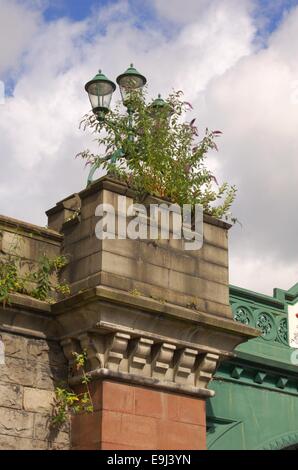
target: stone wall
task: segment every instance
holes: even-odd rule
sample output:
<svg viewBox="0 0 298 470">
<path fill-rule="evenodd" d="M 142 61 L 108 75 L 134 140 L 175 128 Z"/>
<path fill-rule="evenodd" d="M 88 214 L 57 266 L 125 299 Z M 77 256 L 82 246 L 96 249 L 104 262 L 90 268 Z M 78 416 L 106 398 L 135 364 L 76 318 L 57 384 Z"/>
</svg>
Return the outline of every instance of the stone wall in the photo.
<svg viewBox="0 0 298 470">
<path fill-rule="evenodd" d="M 1 333 L 5 349 L 5 364 L 0 365 L 0 449 L 69 449 L 69 430 L 67 425 L 60 430 L 52 427 L 51 422 L 52 405 L 54 396 L 54 389 L 56 384 L 67 378 L 67 366 L 65 358 L 57 342 L 27 337 L 15 334 Z"/>
<path fill-rule="evenodd" d="M 51 426 L 51 415 L 55 386 L 62 381 L 67 381 L 67 362 L 57 339 L 57 330 L 54 322 L 50 314 L 50 305 L 27 296 L 17 295 L 10 295 L 9 303 L 4 308 L 0 303 L 0 338 L 4 346 L 4 364 L 0 363 L 0 449 L 69 449 L 69 425 L 65 426 L 59 431 Z M 6 217 L 0 215 L 0 252 L 1 258 L 16 254 L 20 257 L 22 269 L 26 271 L 36 265 L 39 257 L 44 253 L 50 257 L 55 257 L 60 253 L 61 235 L 45 228 L 32 225 Z"/>
</svg>

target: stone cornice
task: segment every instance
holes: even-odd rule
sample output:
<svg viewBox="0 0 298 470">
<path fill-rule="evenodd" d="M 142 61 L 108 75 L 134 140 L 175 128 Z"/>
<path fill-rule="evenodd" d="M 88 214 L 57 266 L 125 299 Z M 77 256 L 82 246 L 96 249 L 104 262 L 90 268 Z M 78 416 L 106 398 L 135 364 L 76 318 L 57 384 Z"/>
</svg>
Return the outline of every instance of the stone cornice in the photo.
<svg viewBox="0 0 298 470">
<path fill-rule="evenodd" d="M 0 230 L 2 229 L 23 235 L 32 236 L 36 237 L 37 236 L 41 237 L 53 242 L 60 244 L 63 239 L 63 235 L 53 230 L 26 222 L 9 217 L 0 214 Z"/>
<path fill-rule="evenodd" d="M 92 380 L 105 379 L 114 379 L 118 381 L 122 381 L 127 383 L 144 386 L 155 388 L 163 390 L 170 392 L 176 392 L 188 395 L 197 396 L 203 398 L 209 398 L 214 396 L 215 392 L 209 389 L 189 386 L 184 385 L 172 382 L 165 382 L 165 381 L 127 373 L 115 372 L 104 368 L 96 369 L 86 375 Z M 81 383 L 81 377 L 73 377 L 68 380 L 71 385 L 76 385 Z"/>
<path fill-rule="evenodd" d="M 51 305 L 47 302 L 36 299 L 30 296 L 16 293 L 17 294 L 10 294 L 9 298 L 9 302 L 8 306 L 11 306 L 15 308 L 19 308 L 23 310 L 32 311 L 51 314 Z"/>
<path fill-rule="evenodd" d="M 248 339 L 260 336 L 260 332 L 255 329 L 229 319 L 219 317 L 195 310 L 175 305 L 165 302 L 161 302 L 141 295 L 137 296 L 127 292 L 103 286 L 100 286 L 95 288 L 89 289 L 57 303 L 52 306 L 52 310 L 53 314 L 58 315 L 70 310 L 72 311 L 75 306 L 83 306 L 93 300 L 99 300 L 106 301 L 139 310 L 155 313 L 186 322 L 190 322 L 194 324 L 203 324 L 213 328 L 228 332 L 231 334 L 242 336 Z"/>
<path fill-rule="evenodd" d="M 167 389 L 204 397 L 212 395 L 212 391 L 206 389 L 221 359 L 233 356 L 233 350 L 236 345 L 259 334 L 256 330 L 228 319 L 161 302 L 115 289 L 100 286 L 89 290 L 53 305 L 52 310 L 60 327 L 61 344 L 71 366 L 74 360 L 73 353 L 86 350 L 90 377 L 95 379 L 109 377 L 149 386 Z M 71 381 L 79 381 L 78 377 L 70 377 Z"/>
<path fill-rule="evenodd" d="M 10 294 L 9 302 L 5 307 L 0 307 L 1 314 L 0 317 L 0 331 L 5 331 L 10 333 L 23 335 L 52 340 L 57 339 L 58 334 L 57 323 L 53 320 L 53 316 L 51 312 L 51 305 L 45 302 L 33 298 L 29 296 L 18 294 Z"/>
</svg>

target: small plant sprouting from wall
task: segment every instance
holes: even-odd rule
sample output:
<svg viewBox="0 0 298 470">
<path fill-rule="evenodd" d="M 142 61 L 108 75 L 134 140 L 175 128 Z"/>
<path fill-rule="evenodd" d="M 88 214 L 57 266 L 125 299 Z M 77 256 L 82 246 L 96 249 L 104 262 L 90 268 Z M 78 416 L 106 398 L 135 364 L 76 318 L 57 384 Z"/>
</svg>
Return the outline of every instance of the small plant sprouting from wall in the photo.
<svg viewBox="0 0 298 470">
<path fill-rule="evenodd" d="M 85 351 L 81 354 L 74 352 L 72 353 L 75 359 L 75 369 L 82 372 L 81 384 L 84 388 L 83 392 L 78 394 L 69 388 L 60 387 L 56 387 L 55 392 L 55 398 L 53 406 L 52 421 L 52 425 L 59 428 L 66 422 L 71 414 L 76 414 L 82 412 L 92 413 L 94 409 L 92 399 L 88 385 L 90 380 L 85 371 L 85 367 L 87 359 L 87 355 Z"/>
<path fill-rule="evenodd" d="M 46 301 L 51 302 L 55 300 L 52 295 L 54 293 L 60 293 L 64 295 L 69 295 L 70 291 L 69 286 L 64 282 L 58 282 L 59 274 L 66 265 L 68 261 L 65 256 L 58 256 L 52 259 L 48 258 L 45 254 L 38 260 L 38 267 L 36 271 L 30 274 L 31 279 L 36 283 L 36 287 L 31 291 L 30 295 L 37 299 Z M 55 281 L 51 280 L 54 274 Z"/>
<path fill-rule="evenodd" d="M 87 165 L 95 163 L 105 169 L 107 173 L 124 181 L 140 195 L 140 199 L 147 194 L 168 199 L 180 205 L 187 204 L 201 204 L 205 212 L 218 218 L 227 218 L 236 193 L 236 188 L 225 183 L 218 185 L 216 178 L 206 166 L 205 161 L 210 150 L 217 150 L 216 139 L 222 132 L 207 130 L 201 136 L 196 125 L 196 119 L 186 120 L 186 113 L 192 109 L 192 105 L 182 99 L 183 92 L 179 91 L 171 93 L 160 108 L 155 110 L 152 102 L 148 104 L 144 92 L 131 94 L 129 105 L 131 111 L 130 115 L 121 113 L 119 105 L 107 114 L 104 119 L 98 120 L 94 114 L 85 115 L 82 122 L 84 130 L 88 128 L 97 135 L 97 139 L 102 155 L 92 154 L 88 149 L 77 155 L 84 159 Z"/>
<path fill-rule="evenodd" d="M 65 256 L 59 256 L 51 258 L 43 254 L 34 265 L 28 261 L 23 259 L 18 253 L 19 247 L 17 243 L 14 243 L 9 250 L 8 254 L 0 258 L 0 302 L 5 306 L 9 302 L 11 293 L 19 293 L 33 297 L 37 299 L 51 303 L 55 302 L 55 294 L 60 293 L 66 296 L 70 294 L 69 286 L 64 282 L 60 282 L 60 272 L 66 265 L 69 262 Z M 21 272 L 25 265 L 27 269 L 25 272 Z"/>
</svg>

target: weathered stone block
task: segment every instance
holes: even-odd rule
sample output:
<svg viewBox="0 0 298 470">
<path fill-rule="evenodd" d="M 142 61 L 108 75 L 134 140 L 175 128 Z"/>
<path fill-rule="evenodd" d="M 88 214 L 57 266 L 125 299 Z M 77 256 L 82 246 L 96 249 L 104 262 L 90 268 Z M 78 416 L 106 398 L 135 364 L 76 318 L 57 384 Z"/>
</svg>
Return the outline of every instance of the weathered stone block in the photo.
<svg viewBox="0 0 298 470">
<path fill-rule="evenodd" d="M 111 239 L 106 239 L 102 241 L 102 249 L 106 252 L 111 253 L 115 255 L 119 255 L 123 257 L 136 259 L 142 257 L 141 250 L 142 243 L 138 240 L 134 240 L 126 239 L 122 240 L 116 239 L 115 240 Z"/>
<path fill-rule="evenodd" d="M 71 252 L 74 260 L 78 260 L 92 255 L 102 250 L 102 241 L 96 237 L 94 232 L 87 237 L 83 239 L 78 241 L 74 244 L 72 246 L 72 250 Z"/>
<path fill-rule="evenodd" d="M 47 343 L 45 340 L 28 339 L 28 359 L 34 361 L 40 362 L 48 364 L 48 363 L 53 364 L 62 364 L 60 365 L 66 364 L 66 359 L 59 345 L 58 345 L 52 341 Z"/>
<path fill-rule="evenodd" d="M 14 436 L 0 435 L 0 450 L 44 450 L 48 449 L 49 445 L 46 441 L 35 440 L 28 438 L 18 438 Z"/>
<path fill-rule="evenodd" d="M 45 252 L 50 257 L 56 257 L 59 253 L 59 245 L 55 242 L 56 243 L 47 242 L 46 240 L 42 240 L 41 237 L 32 230 L 32 232 L 25 235 L 19 235 L 13 232 L 3 231 L 3 239 L 2 246 L 4 253 L 9 254 L 16 254 L 21 257 L 25 259 L 32 260 L 38 260 Z"/>
<path fill-rule="evenodd" d="M 193 276 L 189 276 L 183 273 L 180 273 L 176 271 L 169 271 L 169 288 L 179 292 L 196 296 L 200 298 L 207 299 L 221 303 L 228 304 L 228 285 L 221 284 L 217 283 L 204 279 Z"/>
<path fill-rule="evenodd" d="M 33 433 L 33 422 L 34 414 L 23 411 L 18 411 L 7 408 L 0 408 L 0 434 L 11 436 L 28 437 L 32 437 Z"/>
<path fill-rule="evenodd" d="M 94 217 L 91 217 L 85 220 L 81 220 L 79 224 L 68 226 L 63 227 L 65 237 L 62 244 L 65 254 L 72 253 L 70 249 L 72 244 L 84 239 L 90 237 L 90 235 L 95 233 L 95 227 L 96 221 Z"/>
<path fill-rule="evenodd" d="M 200 258 L 202 258 L 207 261 L 220 265 L 227 267 L 228 267 L 228 251 L 222 248 L 207 244 L 204 244 L 202 248 L 199 253 Z"/>
<path fill-rule="evenodd" d="M 39 389 L 24 387 L 23 403 L 23 407 L 25 411 L 39 412 L 40 413 L 52 410 L 53 400 L 55 395 L 54 392 L 46 390 L 39 390 Z"/>
<path fill-rule="evenodd" d="M 218 282 L 224 284 L 228 284 L 228 268 L 224 266 L 213 263 L 207 262 L 203 260 L 201 260 L 197 262 L 197 276 L 201 278 L 209 280 L 214 282 Z"/>
<path fill-rule="evenodd" d="M 5 350 L 5 356 L 8 357 L 13 357 L 23 359 L 25 359 L 27 355 L 27 351 L 28 339 L 22 336 L 13 335 L 4 333 L 1 333 L 2 341 L 4 342 Z"/>
<path fill-rule="evenodd" d="M 28 386 L 33 386 L 35 379 L 35 372 L 34 363 L 11 357 L 6 357 L 5 364 L 1 368 L 1 381 L 6 382 Z"/>
<path fill-rule="evenodd" d="M 10 408 L 21 409 L 22 407 L 23 389 L 20 385 L 16 385 L 6 384 L 1 383 L 0 386 L 0 407 L 6 407 Z"/>
<path fill-rule="evenodd" d="M 215 225 L 213 225 L 209 223 L 205 223 L 204 226 L 204 243 L 211 244 L 222 248 L 227 250 L 228 248 L 228 234 L 227 230 L 223 230 L 222 228 Z"/>
<path fill-rule="evenodd" d="M 67 266 L 64 272 L 64 276 L 68 282 L 72 283 L 82 279 L 87 278 L 93 274 L 100 272 L 101 268 L 101 261 L 102 253 L 98 252 L 84 258 L 79 259 L 72 262 Z"/>
</svg>

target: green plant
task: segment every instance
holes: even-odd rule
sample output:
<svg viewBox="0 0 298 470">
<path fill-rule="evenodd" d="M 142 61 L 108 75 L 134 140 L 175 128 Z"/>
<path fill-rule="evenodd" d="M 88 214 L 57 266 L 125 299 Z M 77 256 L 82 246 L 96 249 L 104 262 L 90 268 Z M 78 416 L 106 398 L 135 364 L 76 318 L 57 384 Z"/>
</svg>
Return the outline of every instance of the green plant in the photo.
<svg viewBox="0 0 298 470">
<path fill-rule="evenodd" d="M 0 258 L 0 300 L 4 307 L 9 303 L 10 294 L 15 293 L 20 293 L 37 298 L 35 299 L 51 302 L 55 301 L 53 294 L 58 292 L 67 296 L 70 292 L 69 286 L 64 282 L 59 282 L 59 275 L 61 270 L 68 262 L 66 256 L 58 256 L 54 258 L 50 258 L 44 254 L 39 259 L 37 263 L 37 267 L 33 268 L 33 263 L 28 260 L 23 260 L 19 253 L 21 238 L 16 235 L 11 244 L 8 250 L 8 254 Z M 27 264 L 27 269 L 23 274 L 21 268 Z"/>
<path fill-rule="evenodd" d="M 13 292 L 23 292 L 24 288 L 24 284 L 23 280 L 18 277 L 17 260 L 12 257 L 8 257 L 8 258 L 4 260 L 0 260 L 0 303 L 1 301 L 4 307 L 9 300 L 9 295 Z"/>
<path fill-rule="evenodd" d="M 18 253 L 22 239 L 15 234 L 12 238 L 8 250 L 8 255 L 0 257 L 0 301 L 3 304 L 4 308 L 9 301 L 9 297 L 11 293 L 15 292 L 22 293 L 26 293 L 26 277 L 19 274 L 20 270 L 22 266 L 23 262 L 21 258 Z"/>
<path fill-rule="evenodd" d="M 141 294 L 141 292 L 137 289 L 135 288 L 130 291 L 128 292 L 135 297 L 140 296 Z"/>
<path fill-rule="evenodd" d="M 87 359 L 87 355 L 85 351 L 81 353 L 72 352 L 75 358 L 75 367 L 77 371 L 81 371 L 82 374 L 81 383 L 84 387 L 84 391 L 78 394 L 69 388 L 60 387 L 56 387 L 55 392 L 55 397 L 53 405 L 52 420 L 52 425 L 59 427 L 63 425 L 67 420 L 70 414 L 74 414 L 82 412 L 92 413 L 94 408 L 88 384 L 90 380 L 85 371 L 85 367 Z"/>
<path fill-rule="evenodd" d="M 77 210 L 73 210 L 73 212 L 65 221 L 65 222 L 69 222 L 79 218 L 79 217 L 81 210 L 79 209 L 75 209 Z"/>
<path fill-rule="evenodd" d="M 38 270 L 32 273 L 32 280 L 36 283 L 36 287 L 32 291 L 30 295 L 40 300 L 51 300 L 51 292 L 61 293 L 67 296 L 70 292 L 69 287 L 66 283 L 62 283 L 58 282 L 58 276 L 61 269 L 66 266 L 67 262 L 67 258 L 64 256 L 58 256 L 52 259 L 48 258 L 46 255 L 42 255 L 38 261 Z M 52 280 L 53 276 L 54 276 L 55 281 Z"/>
<path fill-rule="evenodd" d="M 210 131 L 206 129 L 205 133 L 201 139 L 193 118 L 189 123 L 185 119 L 185 114 L 193 107 L 188 103 L 182 100 L 182 91 L 170 94 L 161 107 L 157 110 L 152 107 L 152 103 L 147 104 L 144 93 L 132 94 L 128 109 L 133 110 L 133 120 L 130 113 L 123 115 L 119 107 L 107 114 L 104 119 L 98 120 L 94 114 L 86 115 L 82 122 L 84 129 L 88 128 L 99 135 L 97 140 L 103 155 L 96 155 L 87 150 L 77 154 L 89 164 L 100 163 L 108 173 L 124 181 L 130 186 L 134 188 L 141 197 L 148 193 L 159 197 L 166 198 L 180 205 L 187 204 L 201 204 L 206 212 L 219 218 L 228 214 L 236 192 L 236 188 L 225 183 L 219 186 L 215 177 L 205 165 L 206 156 L 210 150 L 217 150 L 215 139 L 220 135 L 221 131 Z M 220 200 L 221 204 L 214 204 Z"/>
</svg>

